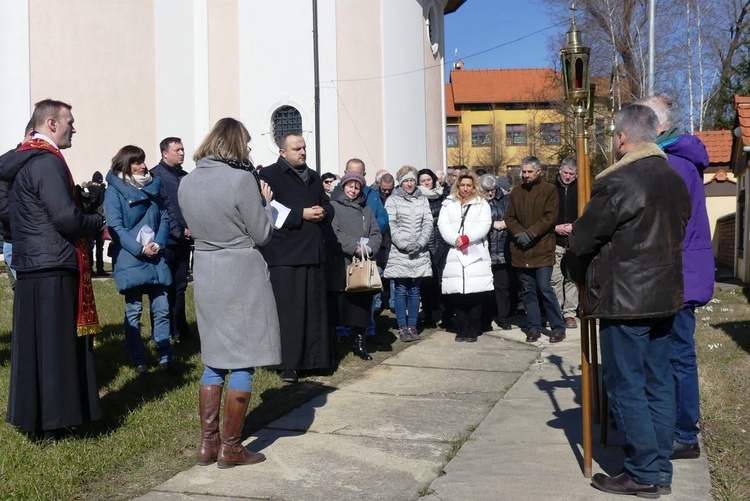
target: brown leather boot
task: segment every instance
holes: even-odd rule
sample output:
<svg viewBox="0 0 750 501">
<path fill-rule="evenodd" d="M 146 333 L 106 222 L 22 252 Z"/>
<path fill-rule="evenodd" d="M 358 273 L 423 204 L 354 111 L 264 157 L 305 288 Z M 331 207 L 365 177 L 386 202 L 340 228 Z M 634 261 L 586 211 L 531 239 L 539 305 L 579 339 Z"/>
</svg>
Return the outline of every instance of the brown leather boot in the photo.
<svg viewBox="0 0 750 501">
<path fill-rule="evenodd" d="M 262 454 L 253 452 L 245 448 L 242 444 L 242 431 L 251 393 L 234 390 L 228 388 L 226 392 L 221 437 L 221 443 L 218 456 L 218 469 L 232 468 L 237 465 L 247 465 L 262 462 L 267 458 Z"/>
<path fill-rule="evenodd" d="M 201 445 L 197 455 L 197 465 L 206 466 L 214 463 L 217 459 L 220 442 L 219 429 L 219 414 L 221 401 L 222 385 L 201 385 L 199 391 L 199 408 L 201 424 Z"/>
</svg>

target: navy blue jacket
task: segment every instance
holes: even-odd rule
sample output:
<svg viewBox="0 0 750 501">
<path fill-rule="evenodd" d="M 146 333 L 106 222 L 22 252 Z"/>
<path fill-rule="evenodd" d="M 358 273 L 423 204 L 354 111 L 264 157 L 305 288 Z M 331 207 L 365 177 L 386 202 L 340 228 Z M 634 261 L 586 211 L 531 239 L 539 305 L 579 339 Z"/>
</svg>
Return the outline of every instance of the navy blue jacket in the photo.
<svg viewBox="0 0 750 501">
<path fill-rule="evenodd" d="M 119 292 L 123 293 L 128 289 L 145 285 L 170 285 L 172 281 L 170 270 L 165 260 L 163 251 L 151 259 L 141 254 L 143 245 L 136 240 L 139 231 L 147 224 L 154 232 L 154 242 L 163 248 L 167 243 L 169 231 L 169 215 L 161 200 L 160 191 L 162 184 L 161 178 L 155 177 L 151 183 L 140 189 L 109 172 L 106 178 L 108 185 L 105 195 L 105 211 L 112 241 L 113 249 L 112 253 L 115 281 Z"/>
<path fill-rule="evenodd" d="M 184 230 L 188 228 L 178 203 L 178 190 L 181 179 L 188 174 L 180 167 L 171 167 L 160 161 L 159 164 L 150 171 L 152 175 L 162 179 L 160 194 L 163 202 L 168 212 L 170 223 L 168 245 L 173 246 L 183 244 L 187 244 L 189 240 L 184 237 Z"/>
<path fill-rule="evenodd" d="M 41 271 L 51 269 L 64 269 L 79 270 L 74 239 L 90 236 L 100 231 L 103 224 L 103 216 L 96 214 L 85 214 L 77 206 L 65 163 L 53 153 L 39 149 L 18 152 L 14 151 L 2 156 L 0 163 L 0 179 L 11 185 L 8 195 L 9 219 L 13 234 L 13 253 L 12 268 L 21 273 Z"/>
</svg>

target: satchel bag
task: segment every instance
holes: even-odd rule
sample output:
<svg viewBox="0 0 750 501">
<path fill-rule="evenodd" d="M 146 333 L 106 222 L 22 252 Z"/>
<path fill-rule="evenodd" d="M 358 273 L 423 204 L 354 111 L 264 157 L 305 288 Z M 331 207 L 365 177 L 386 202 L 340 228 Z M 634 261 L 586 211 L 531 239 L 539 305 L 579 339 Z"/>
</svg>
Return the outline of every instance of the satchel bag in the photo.
<svg viewBox="0 0 750 501">
<path fill-rule="evenodd" d="M 366 252 L 362 258 L 354 256 L 351 264 L 347 266 L 346 281 L 346 287 L 345 291 L 353 293 L 362 292 L 377 292 L 382 290 L 382 283 L 376 264 Z"/>
</svg>

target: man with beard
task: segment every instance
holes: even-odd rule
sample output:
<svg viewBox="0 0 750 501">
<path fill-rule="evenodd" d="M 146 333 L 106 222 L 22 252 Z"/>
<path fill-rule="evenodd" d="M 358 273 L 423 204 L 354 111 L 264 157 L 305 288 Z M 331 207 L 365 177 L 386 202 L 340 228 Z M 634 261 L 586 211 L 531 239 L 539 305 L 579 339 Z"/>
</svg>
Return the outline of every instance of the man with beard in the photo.
<svg viewBox="0 0 750 501">
<path fill-rule="evenodd" d="M 90 275 L 87 238 L 102 229 L 105 219 L 99 214 L 84 214 L 75 194 L 75 185 L 61 150 L 71 147 L 74 129 L 71 105 L 48 99 L 36 104 L 32 117 L 34 136 L 0 162 L 0 180 L 10 183 L 9 202 L 10 227 L 13 235 L 13 268 L 17 274 L 13 319 L 10 384 L 7 421 L 32 438 L 53 441 L 63 433 L 86 422 L 102 418 L 93 357 L 93 334 L 100 332 Z"/>
<path fill-rule="evenodd" d="M 282 363 L 277 367 L 281 380 L 287 382 L 297 382 L 299 370 L 328 369 L 333 363 L 332 345 L 327 324 L 326 287 L 323 266 L 324 257 L 323 226 L 330 223 L 333 212 L 319 175 L 306 165 L 306 146 L 304 138 L 298 134 L 287 134 L 280 139 L 280 155 L 276 163 L 263 168 L 260 172 L 260 178 L 270 186 L 274 194 L 274 201 L 289 209 L 289 213 L 281 224 L 277 222 L 271 242 L 261 250 L 268 265 L 279 316 L 282 350 Z"/>
<path fill-rule="evenodd" d="M 554 228 L 558 217 L 559 203 L 557 189 L 541 177 L 541 163 L 536 157 L 531 156 L 523 159 L 521 163 L 521 186 L 511 191 L 505 219 L 508 230 L 513 238 L 511 245 L 511 262 L 518 270 L 522 301 L 526 310 L 527 322 L 527 342 L 536 342 L 541 336 L 541 319 L 537 291 L 541 293 L 547 317 L 553 330 L 548 342 L 555 343 L 565 340 L 565 325 L 557 298 L 551 286 L 552 269 L 555 263 L 555 237 Z"/>
</svg>

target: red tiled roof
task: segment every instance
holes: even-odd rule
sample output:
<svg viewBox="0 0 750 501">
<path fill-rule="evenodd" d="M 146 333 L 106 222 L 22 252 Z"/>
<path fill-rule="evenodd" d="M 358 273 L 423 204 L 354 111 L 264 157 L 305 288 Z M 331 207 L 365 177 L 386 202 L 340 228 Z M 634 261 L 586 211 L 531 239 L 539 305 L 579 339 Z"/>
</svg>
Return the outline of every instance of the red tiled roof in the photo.
<svg viewBox="0 0 750 501">
<path fill-rule="evenodd" d="M 452 84 L 448 83 L 446 86 L 446 116 L 449 118 L 460 117 L 461 113 L 456 110 L 453 94 Z"/>
<path fill-rule="evenodd" d="M 728 182 L 732 184 L 736 184 L 736 180 L 729 178 L 727 172 L 721 169 L 709 180 L 704 182 L 704 186 L 710 184 L 714 182 L 720 182 L 718 183 Z"/>
<path fill-rule="evenodd" d="M 706 147 L 709 156 L 710 164 L 728 164 L 731 159 L 733 138 L 730 130 L 720 130 L 718 131 L 706 131 L 694 132 L 694 135 L 702 141 Z"/>
<path fill-rule="evenodd" d="M 484 103 L 516 103 L 562 101 L 563 97 L 563 91 L 559 74 L 550 68 L 539 68 L 537 69 L 500 69 L 478 70 L 457 70 L 451 71 L 450 78 L 453 89 L 453 96 L 455 104 Z"/>
<path fill-rule="evenodd" d="M 746 146 L 750 146 L 750 97 L 735 96 L 735 108 L 737 112 L 737 117 L 741 130 L 743 145 Z"/>
</svg>

